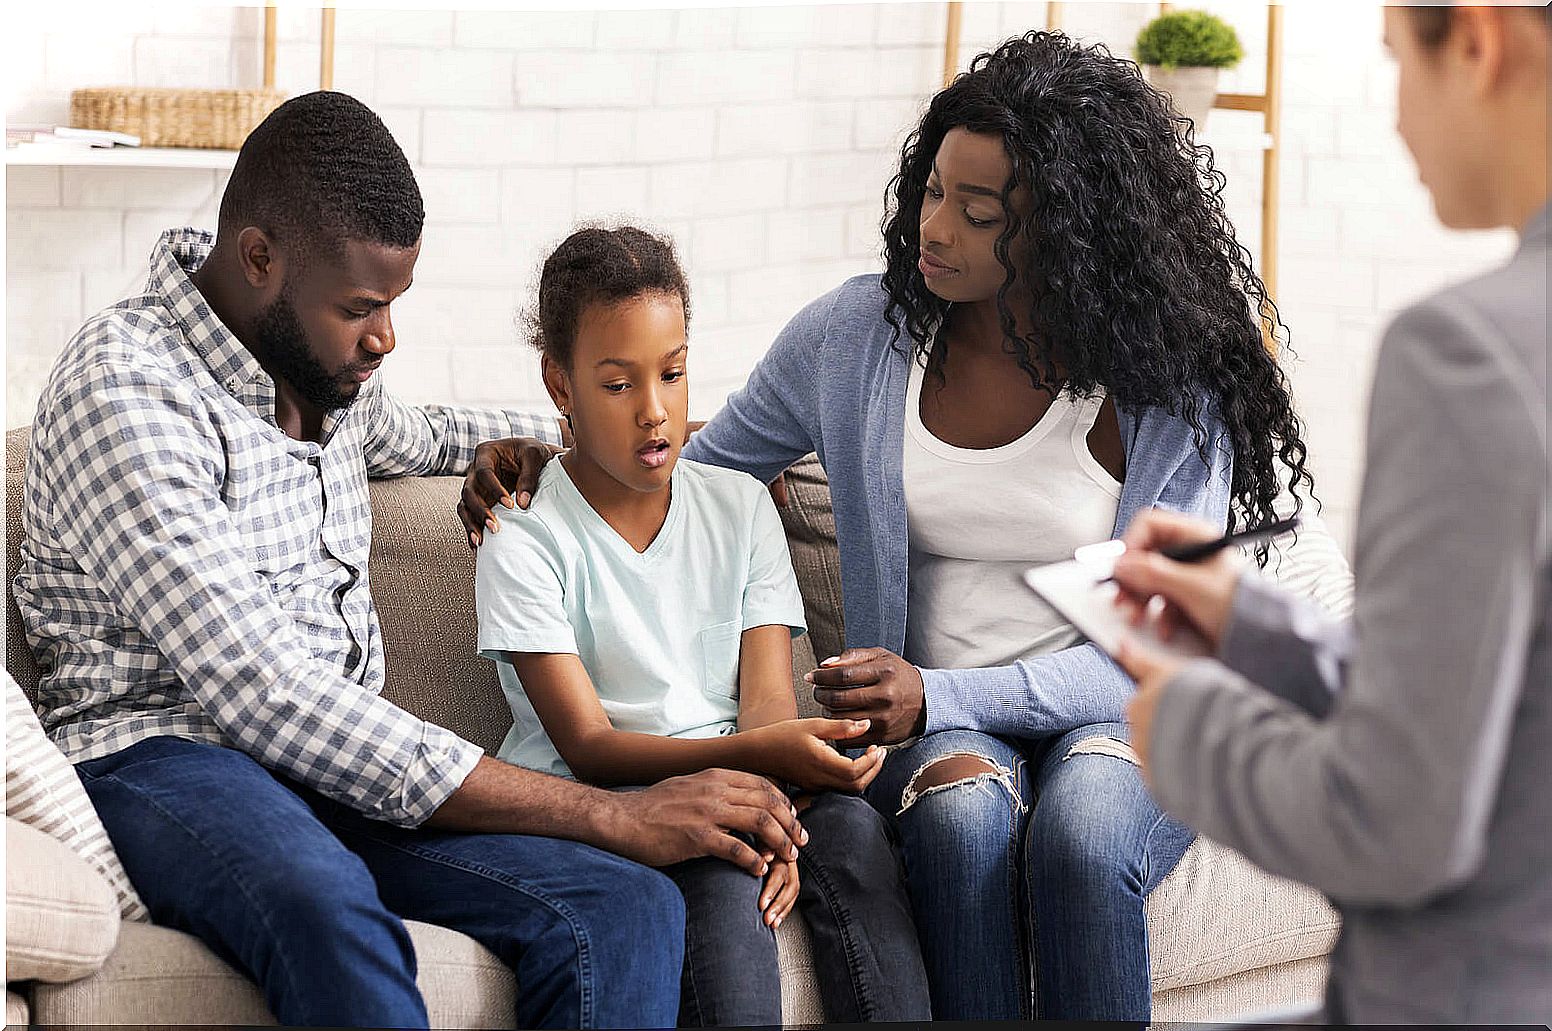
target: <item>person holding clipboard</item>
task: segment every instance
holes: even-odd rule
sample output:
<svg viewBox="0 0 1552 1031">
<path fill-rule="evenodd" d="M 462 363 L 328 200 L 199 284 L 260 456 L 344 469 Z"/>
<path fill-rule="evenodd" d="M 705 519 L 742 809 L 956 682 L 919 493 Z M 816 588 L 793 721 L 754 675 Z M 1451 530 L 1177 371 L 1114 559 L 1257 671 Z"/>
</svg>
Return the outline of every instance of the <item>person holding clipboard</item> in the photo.
<svg viewBox="0 0 1552 1031">
<path fill-rule="evenodd" d="M 1520 247 L 1504 267 L 1439 293 L 1400 314 L 1384 338 L 1371 399 L 1366 464 L 1355 551 L 1356 606 L 1352 625 L 1335 625 L 1243 570 L 1230 548 L 1193 563 L 1167 559 L 1162 551 L 1216 538 L 1222 529 L 1160 510 L 1132 522 L 1113 570 L 1123 610 L 1139 618 L 1162 597 L 1165 623 L 1202 636 L 1216 657 L 1186 660 L 1124 638 L 1116 657 L 1139 684 L 1128 714 L 1150 788 L 1166 811 L 1267 869 L 1324 890 L 1344 916 L 1322 1017 L 1331 1022 L 1424 1024 L 1542 1022 L 1552 1018 L 1552 588 L 1547 447 L 1548 69 L 1552 22 L 1546 7 L 1436 7 L 1388 10 L 1385 37 L 1399 65 L 1399 126 L 1443 224 L 1453 228 L 1515 227 Z"/>
</svg>

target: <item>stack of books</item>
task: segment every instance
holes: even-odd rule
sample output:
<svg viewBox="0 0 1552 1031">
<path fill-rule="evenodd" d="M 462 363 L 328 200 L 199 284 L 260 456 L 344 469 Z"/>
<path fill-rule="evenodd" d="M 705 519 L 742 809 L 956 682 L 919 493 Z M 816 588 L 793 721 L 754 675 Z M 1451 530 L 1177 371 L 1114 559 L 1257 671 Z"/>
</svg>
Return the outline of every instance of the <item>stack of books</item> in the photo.
<svg viewBox="0 0 1552 1031">
<path fill-rule="evenodd" d="M 113 131 L 81 129 L 63 126 L 29 125 L 8 126 L 6 128 L 6 145 L 7 149 L 21 147 L 62 147 L 86 149 L 121 146 L 138 147 L 141 141 L 138 136 Z"/>
</svg>

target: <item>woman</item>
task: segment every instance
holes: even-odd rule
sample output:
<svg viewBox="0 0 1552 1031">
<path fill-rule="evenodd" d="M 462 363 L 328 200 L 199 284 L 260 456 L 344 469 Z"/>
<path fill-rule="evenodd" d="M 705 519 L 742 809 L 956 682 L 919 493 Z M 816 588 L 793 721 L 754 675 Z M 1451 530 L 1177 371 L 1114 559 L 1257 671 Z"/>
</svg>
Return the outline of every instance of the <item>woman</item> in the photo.
<svg viewBox="0 0 1552 1031">
<path fill-rule="evenodd" d="M 853 743 L 917 741 L 893 753 L 867 795 L 898 826 L 937 1018 L 1149 1019 L 1151 1003 L 1143 898 L 1180 859 L 1191 833 L 1159 812 L 1144 789 L 1120 720 L 1131 685 L 1118 668 L 1018 583 L 1017 573 L 1123 531 L 1136 512 L 1159 504 L 1231 526 L 1264 520 L 1287 484 L 1308 483 L 1301 435 L 1282 375 L 1263 347 L 1261 316 L 1275 326 L 1275 312 L 1227 221 L 1210 153 L 1181 140 L 1165 99 L 1145 85 L 1135 65 L 1057 34 L 1033 32 L 984 55 L 936 97 L 904 147 L 885 222 L 885 273 L 854 278 L 797 314 L 728 405 L 687 444 L 686 458 L 745 470 L 768 482 L 807 451 L 817 451 L 829 476 L 841 553 L 847 651 L 811 674 L 816 699 L 835 716 L 871 719 L 873 730 Z M 481 526 L 498 468 L 517 465 L 515 449 L 487 447 L 464 491 L 465 525 Z"/>
<path fill-rule="evenodd" d="M 1514 227 L 1520 246 L 1505 266 L 1421 302 L 1400 315 L 1386 332 L 1375 373 L 1355 550 L 1356 608 L 1352 625 L 1336 627 L 1225 559 L 1186 567 L 1158 556 L 1155 549 L 1215 535 L 1218 528 L 1158 512 L 1134 522 L 1115 574 L 1135 604 L 1162 595 L 1167 618 L 1192 627 L 1217 648 L 1218 658 L 1184 665 L 1133 647 L 1120 656 L 1141 688 L 1129 711 L 1153 787 L 1172 812 L 1266 868 L 1325 891 L 1344 916 L 1327 991 L 1327 1021 L 1425 1026 L 1541 1023 L 1552 1013 L 1552 611 L 1547 448 L 1548 94 L 1552 20 L 1547 8 L 1388 9 L 1386 39 L 1399 65 L 1399 127 L 1442 222 L 1453 228 Z"/>
</svg>

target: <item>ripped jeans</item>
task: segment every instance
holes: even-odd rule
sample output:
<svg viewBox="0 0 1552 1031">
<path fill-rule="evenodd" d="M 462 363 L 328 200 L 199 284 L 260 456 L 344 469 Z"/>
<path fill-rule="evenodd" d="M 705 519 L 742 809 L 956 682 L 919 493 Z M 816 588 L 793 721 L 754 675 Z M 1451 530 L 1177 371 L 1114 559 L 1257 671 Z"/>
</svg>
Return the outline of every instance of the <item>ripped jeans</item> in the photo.
<svg viewBox="0 0 1552 1031">
<path fill-rule="evenodd" d="M 1143 898 L 1173 869 L 1193 839 L 1192 831 L 1163 814 L 1144 786 L 1122 723 L 1088 725 L 1054 738 L 1016 742 L 970 730 L 937 731 L 892 754 L 866 796 L 880 812 L 896 821 L 936 1019 L 1061 1019 L 1149 1021 L 1152 996 Z M 937 787 L 918 784 L 945 779 L 928 768 L 938 761 L 967 756 L 985 759 L 995 770 L 960 775 Z"/>
</svg>

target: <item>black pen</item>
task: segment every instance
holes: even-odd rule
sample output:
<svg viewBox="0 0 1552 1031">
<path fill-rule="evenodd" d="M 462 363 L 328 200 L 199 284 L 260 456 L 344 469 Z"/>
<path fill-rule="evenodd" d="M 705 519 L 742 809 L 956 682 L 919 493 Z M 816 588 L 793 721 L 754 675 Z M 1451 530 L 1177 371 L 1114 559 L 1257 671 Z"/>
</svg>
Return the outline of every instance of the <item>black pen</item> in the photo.
<svg viewBox="0 0 1552 1031">
<path fill-rule="evenodd" d="M 1201 561 L 1232 545 L 1244 544 L 1282 535 L 1295 529 L 1300 523 L 1299 517 L 1295 515 L 1287 518 L 1244 530 L 1226 534 L 1213 540 L 1187 545 L 1159 549 L 1159 554 L 1174 561 L 1188 563 Z M 1099 584 L 1114 582 L 1114 576 L 1106 576 Z"/>
</svg>

